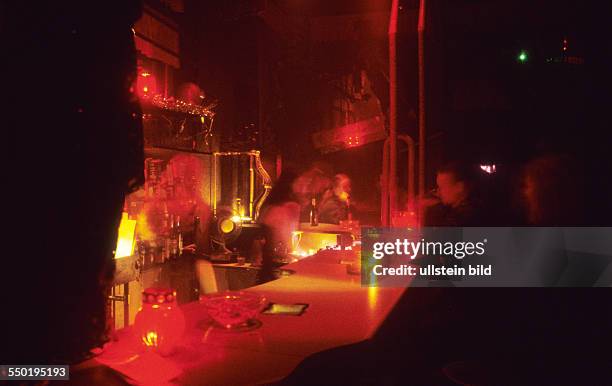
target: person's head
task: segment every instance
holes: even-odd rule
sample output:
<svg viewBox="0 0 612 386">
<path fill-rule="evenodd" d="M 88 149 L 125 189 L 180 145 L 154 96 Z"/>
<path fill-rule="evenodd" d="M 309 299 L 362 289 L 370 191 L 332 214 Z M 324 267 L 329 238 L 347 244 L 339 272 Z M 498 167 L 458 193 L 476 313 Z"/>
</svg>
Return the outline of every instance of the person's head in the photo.
<svg viewBox="0 0 612 386">
<path fill-rule="evenodd" d="M 297 178 L 297 174 L 290 170 L 284 170 L 277 180 L 274 184 L 269 196 L 264 203 L 265 206 L 278 205 L 291 201 L 297 201 L 294 189 L 294 184 Z"/>
<path fill-rule="evenodd" d="M 309 203 L 312 197 L 320 197 L 332 184 L 331 180 L 323 169 L 325 169 L 323 163 L 314 163 L 311 167 L 297 177 L 293 184 L 293 190 L 301 203 L 305 204 Z"/>
<path fill-rule="evenodd" d="M 473 172 L 468 165 L 465 165 L 457 162 L 453 162 L 445 165 L 438 170 L 436 178 L 438 196 L 443 204 L 453 207 L 458 206 L 468 198 L 473 188 Z"/>
<path fill-rule="evenodd" d="M 575 164 L 570 157 L 559 155 L 545 155 L 532 160 L 525 166 L 522 177 L 521 196 L 524 203 L 528 222 L 532 224 L 547 226 L 579 225 L 582 215 L 580 208 L 583 206 L 582 198 L 580 193 L 582 184 Z"/>
</svg>

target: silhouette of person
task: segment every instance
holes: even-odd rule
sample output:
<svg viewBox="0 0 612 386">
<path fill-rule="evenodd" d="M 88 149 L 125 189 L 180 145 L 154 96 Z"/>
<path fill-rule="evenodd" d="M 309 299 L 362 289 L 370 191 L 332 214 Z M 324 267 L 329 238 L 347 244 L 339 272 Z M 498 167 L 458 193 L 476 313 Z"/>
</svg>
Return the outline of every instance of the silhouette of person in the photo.
<svg viewBox="0 0 612 386">
<path fill-rule="evenodd" d="M 136 76 L 136 55 L 132 25 L 140 17 L 141 3 L 134 0 L 98 3 L 93 9 L 88 2 L 71 0 L 60 2 L 14 2 L 3 4 L 2 36 L 5 49 L 12 54 L 4 63 L 5 93 L 14 101 L 6 120 L 11 130 L 12 158 L 10 198 L 7 214 L 12 223 L 7 255 L 17 265 L 14 276 L 20 288 L 7 331 L 16 334 L 14 343 L 4 342 L 1 363 L 74 363 L 87 356 L 91 348 L 101 345 L 105 341 L 107 296 L 114 272 L 113 250 L 116 245 L 117 230 L 125 194 L 134 190 L 143 182 L 143 159 L 142 116 L 137 98 L 130 89 Z"/>
</svg>

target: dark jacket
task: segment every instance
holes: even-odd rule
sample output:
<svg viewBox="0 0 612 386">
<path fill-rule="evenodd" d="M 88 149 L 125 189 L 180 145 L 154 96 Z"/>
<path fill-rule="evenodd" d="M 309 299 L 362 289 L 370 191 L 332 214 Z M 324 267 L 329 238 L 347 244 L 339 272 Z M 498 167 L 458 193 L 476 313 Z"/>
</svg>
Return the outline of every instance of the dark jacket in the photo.
<svg viewBox="0 0 612 386">
<path fill-rule="evenodd" d="M 424 226 L 456 227 L 487 226 L 487 215 L 475 201 L 465 201 L 457 207 L 451 207 L 440 203 L 429 208 L 425 212 Z"/>
</svg>

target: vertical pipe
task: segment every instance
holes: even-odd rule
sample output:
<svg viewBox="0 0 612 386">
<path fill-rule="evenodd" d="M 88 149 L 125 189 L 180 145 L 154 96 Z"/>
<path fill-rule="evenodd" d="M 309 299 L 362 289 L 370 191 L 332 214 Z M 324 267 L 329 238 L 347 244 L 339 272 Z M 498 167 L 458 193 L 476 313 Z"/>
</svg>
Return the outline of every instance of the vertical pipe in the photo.
<svg viewBox="0 0 612 386">
<path fill-rule="evenodd" d="M 255 216 L 253 211 L 254 207 L 254 200 L 255 178 L 255 172 L 254 167 L 255 155 L 250 153 L 249 158 L 249 209 L 248 216 L 253 220 Z"/>
<path fill-rule="evenodd" d="M 244 182 L 242 171 L 244 170 L 241 158 L 230 156 L 225 158 L 227 161 L 228 157 L 231 164 L 231 190 L 232 210 L 240 215 L 240 207 L 244 205 L 243 194 L 244 192 L 242 188 L 244 186 L 239 186 L 239 179 Z M 223 174 L 221 173 L 222 182 L 221 183 L 221 199 L 224 200 L 224 194 L 226 194 L 223 190 L 224 185 L 223 178 Z"/>
<path fill-rule="evenodd" d="M 407 167 L 408 173 L 407 180 L 408 186 L 406 207 L 409 211 L 411 207 L 415 202 L 415 142 L 409 135 L 401 135 L 397 138 L 407 144 L 407 155 L 408 163 Z M 389 139 L 386 139 L 383 145 L 383 170 L 381 183 L 383 187 L 381 191 L 381 223 L 384 225 L 390 224 L 392 213 L 389 213 L 388 190 L 385 183 L 388 177 L 389 159 Z"/>
<path fill-rule="evenodd" d="M 124 286 L 123 297 L 124 318 L 124 327 L 125 327 L 129 326 L 130 322 L 129 317 L 129 283 L 124 283 L 123 288 Z"/>
<path fill-rule="evenodd" d="M 415 196 L 415 153 L 414 149 L 415 145 L 414 140 L 410 136 L 406 135 L 401 135 L 397 137 L 407 144 L 407 148 L 408 167 L 407 196 L 406 208 L 410 210 L 410 206 L 414 204 Z"/>
<path fill-rule="evenodd" d="M 217 165 L 217 154 L 215 153 L 212 157 L 212 179 L 211 183 L 212 191 L 211 193 L 213 213 L 213 218 L 216 218 L 217 210 L 217 169 L 216 171 Z"/>
<path fill-rule="evenodd" d="M 416 165 L 415 160 L 415 151 L 414 140 L 409 144 L 408 157 L 408 207 L 407 207 L 410 211 L 416 203 L 415 175 L 416 170 L 415 165 Z"/>
<path fill-rule="evenodd" d="M 110 295 L 107 301 L 107 313 L 106 311 L 107 322 L 110 327 L 110 331 L 115 331 L 117 326 L 116 325 L 116 305 L 115 298 L 116 294 L 115 285 L 110 288 Z"/>
<path fill-rule="evenodd" d="M 258 133 L 257 138 L 257 145 L 259 148 L 263 147 L 263 142 L 265 119 L 264 113 L 266 96 L 265 89 L 265 73 L 264 68 L 265 64 L 264 59 L 264 42 L 262 22 L 258 17 L 255 20 L 256 25 L 257 49 L 257 71 L 258 73 L 257 78 L 258 84 L 258 120 L 257 129 Z"/>
<path fill-rule="evenodd" d="M 389 172 L 389 137 L 383 142 L 383 160 L 381 180 L 380 182 L 381 186 L 381 226 L 389 226 L 389 180 L 388 176 Z"/>
<path fill-rule="evenodd" d="M 253 219 L 257 221 L 261 207 L 265 201 L 269 194 L 272 188 L 272 181 L 268 173 L 262 165 L 259 151 L 255 151 L 255 165 L 263 181 L 264 191 L 259 197 L 255 206 L 255 213 Z"/>
<path fill-rule="evenodd" d="M 398 8 L 398 0 L 393 0 L 390 15 L 389 28 L 388 32 L 389 38 L 389 75 L 390 79 L 389 84 L 390 101 L 389 110 L 389 169 L 388 179 L 389 193 L 389 211 L 391 215 L 396 211 L 397 205 L 397 55 L 396 39 L 397 37 Z"/>
<path fill-rule="evenodd" d="M 419 136 L 418 140 L 419 144 L 419 195 L 422 196 L 425 192 L 425 170 L 426 132 L 425 109 L 425 67 L 424 37 L 426 25 L 426 16 L 425 12 L 426 0 L 420 0 L 418 23 L 418 90 L 419 94 L 418 103 L 418 116 Z"/>
</svg>

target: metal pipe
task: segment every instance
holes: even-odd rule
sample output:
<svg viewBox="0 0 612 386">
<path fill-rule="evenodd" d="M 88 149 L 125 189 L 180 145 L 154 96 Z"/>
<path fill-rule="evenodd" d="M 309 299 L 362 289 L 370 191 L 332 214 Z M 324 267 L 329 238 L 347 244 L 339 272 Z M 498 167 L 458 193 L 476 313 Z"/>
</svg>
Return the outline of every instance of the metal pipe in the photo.
<svg viewBox="0 0 612 386">
<path fill-rule="evenodd" d="M 408 165 L 407 198 L 407 208 L 414 204 L 415 198 L 415 142 L 410 136 L 406 135 L 400 135 L 398 138 L 402 140 L 406 143 L 407 147 L 408 155 Z"/>
<path fill-rule="evenodd" d="M 419 136 L 418 140 L 419 144 L 419 195 L 422 196 L 425 192 L 425 162 L 426 142 L 425 89 L 425 46 L 424 38 L 426 27 L 426 0 L 420 0 L 418 22 L 418 91 L 419 95 L 418 100 L 418 116 Z"/>
<path fill-rule="evenodd" d="M 389 38 L 389 95 L 390 99 L 389 106 L 389 165 L 388 183 L 389 189 L 389 212 L 394 213 L 397 208 L 397 44 L 396 46 L 399 0 L 393 0 L 391 8 L 388 32 Z"/>
<path fill-rule="evenodd" d="M 249 158 L 249 209 L 248 216 L 253 219 L 254 217 L 254 202 L 255 180 L 254 159 L 255 155 L 250 155 Z M 239 213 L 240 217 L 244 214 Z"/>
<path fill-rule="evenodd" d="M 124 283 L 123 288 L 124 286 L 124 295 L 123 293 L 124 300 L 123 304 L 124 312 L 124 327 L 129 326 L 129 283 Z"/>
<path fill-rule="evenodd" d="M 381 192 L 381 223 L 384 225 L 390 225 L 390 220 L 393 213 L 390 211 L 388 199 L 389 199 L 388 191 L 385 184 L 388 177 L 389 163 L 389 156 L 390 140 L 388 137 L 383 144 L 383 170 L 381 183 L 383 188 Z M 410 208 L 415 202 L 415 142 L 409 135 L 401 135 L 397 138 L 406 143 L 407 147 L 408 156 L 407 197 L 406 208 Z"/>
<path fill-rule="evenodd" d="M 214 153 L 212 159 L 212 175 L 211 188 L 212 192 L 211 193 L 211 197 L 213 212 L 213 218 L 216 218 L 217 210 L 217 159 L 218 153 Z"/>
<path fill-rule="evenodd" d="M 272 183 L 271 179 L 269 175 L 263 166 L 261 160 L 259 151 L 257 151 L 255 155 L 255 165 L 260 174 L 262 178 L 264 187 L 264 191 L 256 201 L 255 210 L 253 221 L 257 220 L 259 216 L 260 210 L 264 202 L 270 193 L 272 187 L 271 183 Z"/>
<path fill-rule="evenodd" d="M 383 148 L 383 160 L 381 182 L 380 180 L 381 188 L 381 226 L 389 226 L 389 184 L 388 180 L 389 174 L 389 137 L 384 141 Z"/>
</svg>

